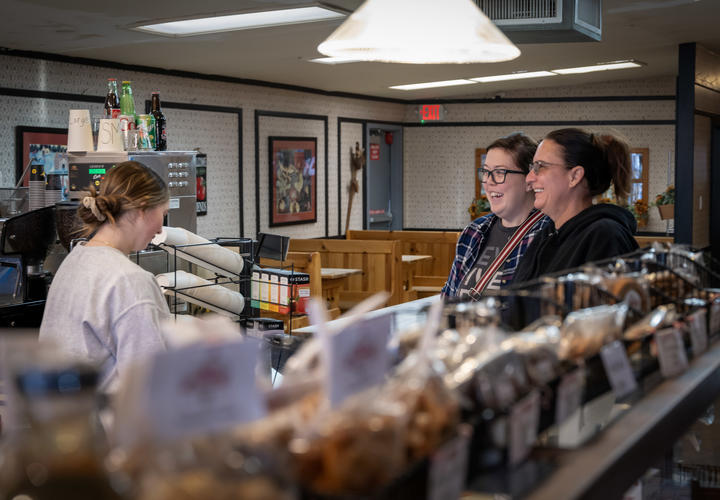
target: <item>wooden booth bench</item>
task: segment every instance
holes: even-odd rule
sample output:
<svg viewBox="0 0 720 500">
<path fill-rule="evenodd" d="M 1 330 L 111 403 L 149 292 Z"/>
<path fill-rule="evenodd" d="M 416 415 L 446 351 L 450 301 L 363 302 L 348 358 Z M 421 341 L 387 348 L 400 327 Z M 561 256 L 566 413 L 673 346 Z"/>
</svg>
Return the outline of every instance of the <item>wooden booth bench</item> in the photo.
<svg viewBox="0 0 720 500">
<path fill-rule="evenodd" d="M 349 230 L 347 236 L 347 240 L 396 240 L 400 242 L 401 253 L 408 261 L 403 264 L 404 269 L 403 283 L 404 293 L 403 302 L 439 293 L 447 280 L 455 255 L 455 251 L 460 232 L 452 231 L 394 231 L 372 230 Z M 427 255 L 433 257 L 414 264 L 407 256 Z"/>
<path fill-rule="evenodd" d="M 347 276 L 340 287 L 337 298 L 333 298 L 341 309 L 345 310 L 380 291 L 386 291 L 391 294 L 387 305 L 394 305 L 402 302 L 401 273 L 401 254 L 399 241 L 344 240 L 334 239 L 290 239 L 290 252 L 320 252 L 322 268 L 337 270 L 343 269 L 354 270 L 355 274 Z"/>
</svg>

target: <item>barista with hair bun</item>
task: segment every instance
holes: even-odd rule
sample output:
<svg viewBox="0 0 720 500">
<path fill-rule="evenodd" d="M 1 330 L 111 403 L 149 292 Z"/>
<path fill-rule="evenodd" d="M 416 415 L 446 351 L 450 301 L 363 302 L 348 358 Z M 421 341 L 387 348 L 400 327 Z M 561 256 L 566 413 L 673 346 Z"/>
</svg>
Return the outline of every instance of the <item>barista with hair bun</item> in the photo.
<svg viewBox="0 0 720 500">
<path fill-rule="evenodd" d="M 104 371 L 98 388 L 104 392 L 112 392 L 116 387 L 118 379 L 130 363 L 166 348 L 160 330 L 160 321 L 169 315 L 167 304 L 153 275 L 131 261 L 127 254 L 145 249 L 154 236 L 161 232 L 164 217 L 167 213 L 169 196 L 165 183 L 157 174 L 138 162 L 126 161 L 108 171 L 98 193 L 93 185 L 78 209 L 78 216 L 83 222 L 82 232 L 90 241 L 75 246 L 62 263 L 51 285 L 40 330 L 40 341 L 53 341 L 64 352 L 99 366 Z"/>
</svg>

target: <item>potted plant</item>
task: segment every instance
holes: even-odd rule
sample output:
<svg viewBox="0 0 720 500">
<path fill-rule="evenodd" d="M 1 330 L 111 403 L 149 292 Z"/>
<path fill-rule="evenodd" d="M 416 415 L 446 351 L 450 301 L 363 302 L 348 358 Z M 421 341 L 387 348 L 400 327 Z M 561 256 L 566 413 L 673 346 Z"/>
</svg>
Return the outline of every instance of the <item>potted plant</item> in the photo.
<svg viewBox="0 0 720 500">
<path fill-rule="evenodd" d="M 482 194 L 476 199 L 474 199 L 468 209 L 468 211 L 471 217 L 471 221 L 486 214 L 490 212 L 490 204 L 488 199 L 486 195 Z"/>
<path fill-rule="evenodd" d="M 665 191 L 657 195 L 654 204 L 658 209 L 662 220 L 674 219 L 674 213 L 675 189 L 673 185 L 669 185 Z"/>
<path fill-rule="evenodd" d="M 649 212 L 648 214 L 649 208 L 648 203 L 642 199 L 638 199 L 627 208 L 634 216 L 638 222 L 638 227 L 646 227 L 648 222 Z"/>
</svg>

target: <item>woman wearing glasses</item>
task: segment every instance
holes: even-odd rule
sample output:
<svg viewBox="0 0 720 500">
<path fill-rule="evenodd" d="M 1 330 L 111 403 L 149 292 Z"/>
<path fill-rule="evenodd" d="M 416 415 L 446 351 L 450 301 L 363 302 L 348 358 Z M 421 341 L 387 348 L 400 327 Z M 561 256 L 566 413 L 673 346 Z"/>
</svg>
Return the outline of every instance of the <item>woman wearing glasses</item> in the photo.
<svg viewBox="0 0 720 500">
<path fill-rule="evenodd" d="M 515 283 L 533 279 L 542 275 L 580 266 L 587 262 L 605 259 L 626 253 L 639 248 L 633 236 L 637 223 L 629 211 L 616 205 L 592 203 L 592 198 L 606 191 L 612 183 L 618 198 L 625 198 L 629 192 L 631 177 L 631 166 L 628 146 L 614 136 L 594 134 L 575 128 L 555 130 L 547 135 L 538 148 L 526 179 L 535 195 L 534 206 L 552 219 L 555 225 L 545 228 L 528 250 L 515 275 Z"/>
<path fill-rule="evenodd" d="M 540 231 L 552 222 L 533 207 L 535 194 L 528 189 L 525 179 L 530 164 L 537 147 L 535 141 L 522 134 L 515 134 L 495 141 L 488 147 L 485 163 L 480 171 L 481 180 L 489 200 L 492 212 L 471 222 L 460 235 L 456 249 L 456 255 L 447 282 L 442 291 L 443 296 L 452 296 L 476 298 L 487 289 L 498 289 L 512 281 L 515 270 L 529 245 Z"/>
</svg>

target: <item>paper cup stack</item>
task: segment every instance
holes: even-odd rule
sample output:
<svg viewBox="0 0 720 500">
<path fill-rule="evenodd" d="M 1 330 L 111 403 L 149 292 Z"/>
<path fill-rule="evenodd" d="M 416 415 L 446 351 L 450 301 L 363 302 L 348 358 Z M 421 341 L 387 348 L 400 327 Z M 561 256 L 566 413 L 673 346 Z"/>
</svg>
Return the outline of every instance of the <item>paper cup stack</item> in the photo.
<svg viewBox="0 0 720 500">
<path fill-rule="evenodd" d="M 120 132 L 120 124 L 119 119 L 101 119 L 99 126 L 97 149 L 98 152 L 123 152 L 124 150 L 122 136 Z"/>
<path fill-rule="evenodd" d="M 94 150 L 93 145 L 92 133 L 89 110 L 69 110 L 68 140 L 67 150 L 71 152 L 85 152 Z"/>
<path fill-rule="evenodd" d="M 172 289 L 179 289 L 178 298 L 185 301 L 194 303 L 213 310 L 223 315 L 233 317 L 240 315 L 244 307 L 244 298 L 241 294 L 184 271 L 178 271 L 160 274 L 156 276 L 156 280 L 166 295 L 172 295 L 176 292 Z"/>
<path fill-rule="evenodd" d="M 212 271 L 219 275 L 231 278 L 237 278 L 243 269 L 243 259 L 241 255 L 226 248 L 222 247 L 183 228 L 173 227 L 163 227 L 162 232 L 154 237 L 151 243 L 162 248 L 172 255 L 176 253 L 178 257 Z M 181 246 L 183 245 L 199 245 L 197 246 Z"/>
</svg>

